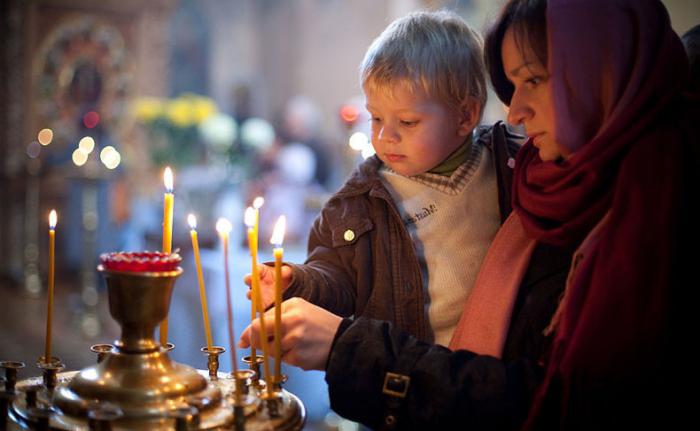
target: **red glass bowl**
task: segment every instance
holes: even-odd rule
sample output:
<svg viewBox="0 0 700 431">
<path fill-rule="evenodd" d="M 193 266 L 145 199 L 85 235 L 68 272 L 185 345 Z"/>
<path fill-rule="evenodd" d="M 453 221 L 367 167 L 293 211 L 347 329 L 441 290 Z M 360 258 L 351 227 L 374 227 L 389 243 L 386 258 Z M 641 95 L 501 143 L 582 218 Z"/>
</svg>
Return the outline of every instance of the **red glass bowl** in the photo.
<svg viewBox="0 0 700 431">
<path fill-rule="evenodd" d="M 100 260 L 102 265 L 106 270 L 115 271 L 142 272 L 156 272 L 173 271 L 177 269 L 182 259 L 177 252 L 169 254 L 161 252 L 146 252 L 118 252 L 104 253 L 100 255 Z"/>
</svg>

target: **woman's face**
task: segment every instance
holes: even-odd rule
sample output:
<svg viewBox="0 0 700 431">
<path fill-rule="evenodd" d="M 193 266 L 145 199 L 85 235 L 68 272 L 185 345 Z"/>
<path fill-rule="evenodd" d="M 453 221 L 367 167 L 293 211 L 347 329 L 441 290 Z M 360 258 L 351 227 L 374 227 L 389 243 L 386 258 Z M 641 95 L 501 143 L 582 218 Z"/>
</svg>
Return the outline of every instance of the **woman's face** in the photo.
<svg viewBox="0 0 700 431">
<path fill-rule="evenodd" d="M 513 29 L 509 28 L 505 33 L 501 51 L 502 59 L 506 76 L 515 86 L 508 115 L 508 121 L 513 124 L 521 124 L 525 127 L 528 137 L 532 139 L 533 145 L 539 149 L 539 156 L 544 161 L 552 161 L 568 156 L 570 152 L 556 143 L 555 138 L 555 120 L 551 84 L 546 66 L 540 62 L 531 47 L 523 42 L 522 46 L 517 45 Z"/>
</svg>

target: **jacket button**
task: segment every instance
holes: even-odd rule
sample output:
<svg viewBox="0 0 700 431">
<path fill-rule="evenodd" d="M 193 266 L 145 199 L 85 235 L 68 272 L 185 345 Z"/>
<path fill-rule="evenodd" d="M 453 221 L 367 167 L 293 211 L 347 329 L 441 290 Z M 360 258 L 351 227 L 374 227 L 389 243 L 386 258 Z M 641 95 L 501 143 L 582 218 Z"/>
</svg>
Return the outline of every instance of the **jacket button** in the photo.
<svg viewBox="0 0 700 431">
<path fill-rule="evenodd" d="M 355 236 L 355 234 L 353 230 L 349 229 L 345 231 L 343 236 L 345 240 L 349 242 L 354 240 Z"/>
</svg>

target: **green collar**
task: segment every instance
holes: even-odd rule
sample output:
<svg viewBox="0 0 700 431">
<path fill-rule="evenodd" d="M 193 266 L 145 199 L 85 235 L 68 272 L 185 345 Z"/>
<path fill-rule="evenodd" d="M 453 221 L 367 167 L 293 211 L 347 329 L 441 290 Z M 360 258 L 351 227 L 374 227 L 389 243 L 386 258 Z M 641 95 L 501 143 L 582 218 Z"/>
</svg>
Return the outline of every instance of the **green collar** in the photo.
<svg viewBox="0 0 700 431">
<path fill-rule="evenodd" d="M 428 172 L 449 177 L 459 166 L 465 162 L 468 156 L 468 151 L 472 142 L 471 133 L 463 144 L 437 166 Z"/>
</svg>

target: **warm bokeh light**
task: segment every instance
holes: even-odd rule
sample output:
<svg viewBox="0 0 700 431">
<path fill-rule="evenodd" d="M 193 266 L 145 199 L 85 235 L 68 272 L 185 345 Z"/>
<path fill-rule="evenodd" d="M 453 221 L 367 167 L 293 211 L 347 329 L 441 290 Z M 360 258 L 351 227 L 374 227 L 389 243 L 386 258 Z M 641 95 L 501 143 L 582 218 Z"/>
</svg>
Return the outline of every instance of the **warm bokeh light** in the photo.
<svg viewBox="0 0 700 431">
<path fill-rule="evenodd" d="M 345 105 L 341 108 L 340 113 L 341 119 L 345 122 L 349 124 L 354 123 L 358 119 L 359 115 L 359 110 L 355 106 L 349 105 Z"/>
<path fill-rule="evenodd" d="M 78 148 L 72 152 L 72 159 L 73 163 L 77 166 L 82 166 L 86 163 L 88 158 L 88 154 L 83 151 L 82 149 Z"/>
<path fill-rule="evenodd" d="M 247 207 L 244 214 L 244 222 L 247 227 L 252 228 L 254 227 L 255 223 L 256 216 L 255 215 L 255 210 L 251 207 Z"/>
<path fill-rule="evenodd" d="M 99 124 L 100 118 L 99 114 L 97 112 L 93 111 L 88 111 L 83 117 L 83 123 L 85 127 L 91 129 L 95 127 Z"/>
<path fill-rule="evenodd" d="M 254 209 L 259 209 L 264 205 L 264 201 L 265 202 L 263 197 L 256 197 L 253 202 L 253 205 L 252 205 Z"/>
<path fill-rule="evenodd" d="M 106 146 L 101 150 L 100 155 L 100 159 L 103 164 L 109 169 L 115 169 L 120 164 L 121 160 L 121 156 L 119 152 L 115 148 L 111 146 Z"/>
<path fill-rule="evenodd" d="M 79 140 L 79 148 L 85 152 L 86 154 L 90 154 L 93 150 L 95 146 L 95 142 L 93 138 L 89 136 L 86 136 Z"/>
<path fill-rule="evenodd" d="M 225 235 L 227 236 L 230 232 L 232 228 L 232 226 L 230 222 L 225 218 L 219 218 L 217 221 L 216 225 L 216 229 L 219 234 L 220 235 L 224 236 Z"/>
<path fill-rule="evenodd" d="M 272 236 L 270 240 L 270 243 L 276 246 L 281 246 L 283 242 L 286 228 L 286 217 L 283 215 L 278 218 L 278 219 L 274 227 Z"/>
<path fill-rule="evenodd" d="M 197 226 L 197 222 L 196 218 L 194 214 L 189 214 L 187 218 L 188 223 L 191 229 L 194 230 L 195 230 Z"/>
<path fill-rule="evenodd" d="M 173 173 L 170 167 L 169 166 L 165 168 L 163 176 L 164 180 L 164 184 L 167 191 L 167 192 L 171 193 L 173 191 L 174 183 Z"/>
<path fill-rule="evenodd" d="M 54 230 L 57 224 L 57 213 L 55 209 L 53 209 L 50 211 L 49 218 L 49 225 L 50 229 Z"/>
<path fill-rule="evenodd" d="M 364 150 L 370 144 L 369 139 L 365 133 L 361 132 L 355 132 L 350 136 L 349 141 L 349 145 L 353 150 L 360 151 Z"/>
<path fill-rule="evenodd" d="M 48 145 L 52 142 L 53 136 L 53 132 L 52 130 L 48 128 L 43 128 L 45 129 L 40 130 L 38 134 L 37 139 L 40 144 L 45 146 Z"/>
</svg>

